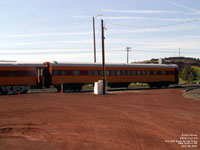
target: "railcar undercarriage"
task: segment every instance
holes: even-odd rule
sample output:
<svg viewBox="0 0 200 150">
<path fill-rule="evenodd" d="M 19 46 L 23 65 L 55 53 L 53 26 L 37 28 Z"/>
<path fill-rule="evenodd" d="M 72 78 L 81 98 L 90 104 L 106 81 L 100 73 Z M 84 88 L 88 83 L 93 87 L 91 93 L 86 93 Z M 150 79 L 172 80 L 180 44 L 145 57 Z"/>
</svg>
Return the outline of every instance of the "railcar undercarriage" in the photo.
<svg viewBox="0 0 200 150">
<path fill-rule="evenodd" d="M 169 87 L 169 83 L 167 82 L 155 82 L 151 83 L 148 83 L 149 87 L 152 88 L 163 88 L 161 87 L 168 88 Z"/>
<path fill-rule="evenodd" d="M 57 89 L 59 93 L 62 89 L 62 91 L 68 90 L 72 90 L 76 92 L 77 91 L 81 91 L 83 86 L 83 84 L 81 83 L 67 83 L 69 84 L 57 85 L 55 86 Z"/>
<path fill-rule="evenodd" d="M 30 87 L 28 86 L 1 86 L 0 88 L 0 92 L 2 95 L 11 94 L 26 93 L 30 90 Z"/>
</svg>

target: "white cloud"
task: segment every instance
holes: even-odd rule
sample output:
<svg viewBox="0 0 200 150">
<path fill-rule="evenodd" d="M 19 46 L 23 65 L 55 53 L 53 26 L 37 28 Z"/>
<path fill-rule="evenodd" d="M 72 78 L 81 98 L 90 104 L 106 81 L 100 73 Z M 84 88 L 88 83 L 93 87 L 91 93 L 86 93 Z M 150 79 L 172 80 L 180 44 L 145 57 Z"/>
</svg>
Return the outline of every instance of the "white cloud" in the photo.
<svg viewBox="0 0 200 150">
<path fill-rule="evenodd" d="M 76 48 L 47 48 L 43 49 L 41 48 L 37 48 L 33 49 L 35 48 L 29 49 L 30 48 L 26 48 L 22 49 L 10 49 L 0 50 L 0 54 L 58 54 L 73 53 L 80 53 L 78 52 L 83 53 L 81 52 L 86 53 L 94 52 L 93 51 L 93 49 L 89 48 L 78 48 L 80 49 Z"/>
<path fill-rule="evenodd" d="M 167 42 L 160 43 L 154 44 L 156 45 L 149 43 L 144 44 L 146 45 L 138 45 L 137 48 L 140 49 L 151 49 L 151 50 L 155 49 L 159 50 L 164 49 L 168 50 L 167 49 L 175 50 L 175 52 L 178 48 L 187 49 L 199 49 L 199 47 L 200 45 L 195 42 L 183 42 L 181 41 L 177 42 L 169 41 L 165 41 Z M 200 52 L 199 53 L 200 55 Z"/>
<path fill-rule="evenodd" d="M 145 38 L 139 39 L 135 38 L 129 39 L 131 38 L 123 39 L 118 39 L 114 38 L 106 40 L 106 45 L 115 45 L 116 48 L 112 47 L 107 48 L 110 50 L 114 49 L 117 50 L 124 50 L 127 45 L 131 47 L 133 48 L 131 49 L 154 50 L 161 50 L 159 51 L 168 50 L 175 51 L 179 48 L 190 50 L 198 50 L 199 52 L 200 46 L 200 45 L 198 41 L 196 40 L 191 40 L 174 37 L 169 37 L 161 38 L 157 37 L 159 38 Z M 121 45 L 125 45 L 124 47 Z M 199 53 L 200 55 L 200 52 Z"/>
<path fill-rule="evenodd" d="M 59 41 L 55 41 L 55 43 L 74 43 L 85 44 L 89 44 L 93 42 L 93 39 L 83 39 L 79 40 L 65 40 Z"/>
<path fill-rule="evenodd" d="M 172 2 L 168 2 L 168 3 L 178 6 L 182 8 L 186 8 L 190 10 L 193 10 L 192 14 L 191 12 L 171 11 L 173 10 L 124 10 L 108 9 L 102 9 L 102 12 L 106 12 L 117 13 L 122 13 L 137 14 L 179 14 L 194 15 L 199 15 L 200 13 L 199 11 L 191 8 L 185 7 L 181 5 L 181 7 L 179 4 Z"/>
<path fill-rule="evenodd" d="M 75 44 L 80 44 L 82 46 L 84 44 L 92 44 L 93 40 L 94 39 L 90 39 L 84 38 L 86 39 L 72 40 L 67 40 L 51 41 L 42 41 L 38 42 L 38 41 L 29 42 L 25 41 L 19 42 L 9 42 L 0 44 L 0 48 L 13 48 L 13 47 L 15 48 L 21 46 L 19 47 L 26 46 L 31 46 L 31 48 L 35 48 L 32 46 L 40 46 L 40 48 L 47 47 L 45 46 L 52 47 L 60 47 L 66 45 L 64 44 L 69 44 L 65 46 L 71 46 Z M 75 48 L 81 47 L 79 46 Z M 63 45 L 60 45 L 61 44 Z"/>
<path fill-rule="evenodd" d="M 177 31 L 183 31 L 190 30 L 199 29 L 200 27 L 198 25 L 182 26 L 183 25 L 175 26 L 171 26 L 163 28 L 162 27 L 152 28 L 132 28 L 134 27 L 129 28 L 129 27 L 125 25 L 124 24 L 123 29 L 119 29 L 119 28 L 114 29 L 112 28 L 113 29 L 108 28 L 106 32 L 109 33 L 145 33 L 162 32 Z M 124 29 L 125 28 L 127 29 Z"/>
<path fill-rule="evenodd" d="M 8 47 L 12 47 L 15 46 L 13 47 L 18 46 L 23 46 L 34 45 L 38 45 L 46 43 L 49 43 L 47 42 L 10 42 L 6 43 L 0 44 L 0 48 L 3 47 L 3 48 Z"/>
<path fill-rule="evenodd" d="M 174 14 L 181 13 L 183 12 L 173 11 L 169 11 L 165 10 L 167 11 L 159 10 L 123 10 L 109 9 L 102 9 L 102 12 L 106 12 L 121 13 L 127 13 L 142 14 Z"/>
<path fill-rule="evenodd" d="M 93 33 L 91 32 L 75 32 L 71 33 L 67 32 L 68 33 L 60 32 L 51 32 L 53 33 L 49 32 L 51 33 L 37 33 L 23 34 L 16 34 L 8 35 L 8 37 L 19 38 L 17 37 L 22 38 L 26 38 L 35 37 L 39 37 L 54 36 L 69 36 L 76 35 L 74 36 L 85 35 L 90 35 Z"/>
<path fill-rule="evenodd" d="M 94 56 L 91 54 L 86 54 L 84 53 L 80 55 L 74 54 L 58 54 L 54 55 L 50 54 L 40 55 L 27 54 L 13 55 L 14 54 L 6 55 L 2 55 L 0 56 L 0 60 L 14 60 L 18 62 L 23 62 L 36 63 L 34 62 L 40 63 L 38 62 L 42 63 L 47 61 L 51 62 L 55 61 L 60 62 L 86 62 L 91 61 L 93 60 L 91 56 Z"/>
<path fill-rule="evenodd" d="M 195 40 L 199 40 L 200 39 L 200 35 L 186 35 L 181 37 L 184 39 L 188 39 Z"/>
<path fill-rule="evenodd" d="M 145 17 L 141 17 L 129 16 L 114 16 L 116 17 L 110 16 L 105 16 L 101 17 L 102 19 L 109 20 L 149 20 L 158 21 L 162 21 L 177 22 L 189 21 L 194 20 L 199 18 L 187 18 L 189 19 L 185 18 L 187 19 L 173 18 L 175 19 L 167 18 L 155 18 L 147 17 L 149 18 Z M 77 18 L 87 19 L 91 19 L 91 17 L 89 16 L 74 16 Z"/>
</svg>

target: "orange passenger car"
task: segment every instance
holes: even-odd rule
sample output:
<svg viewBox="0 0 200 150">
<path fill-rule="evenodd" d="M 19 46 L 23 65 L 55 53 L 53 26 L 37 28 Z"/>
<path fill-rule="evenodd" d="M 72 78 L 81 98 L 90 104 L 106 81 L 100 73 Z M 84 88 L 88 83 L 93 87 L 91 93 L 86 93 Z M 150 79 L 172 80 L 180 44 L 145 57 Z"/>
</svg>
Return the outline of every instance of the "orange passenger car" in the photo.
<svg viewBox="0 0 200 150">
<path fill-rule="evenodd" d="M 78 64 L 74 63 L 62 64 L 52 64 L 48 62 L 42 64 L 0 64 L 0 94 L 15 93 L 25 93 L 31 88 L 43 88 L 44 85 L 47 89 L 52 85 L 58 89 L 58 91 L 68 89 L 76 91 L 80 91 L 85 84 L 93 84 L 102 78 L 103 71 L 102 70 L 102 64 Z M 108 86 L 113 87 L 128 87 L 130 83 L 134 83 L 138 82 L 143 83 L 147 83 L 151 88 L 164 86 L 167 87 L 171 84 L 178 84 L 178 69 L 177 65 L 143 64 L 107 64 L 105 67 L 105 73 Z"/>
<path fill-rule="evenodd" d="M 11 93 L 16 93 L 20 92 L 21 93 L 25 93 L 32 87 L 41 88 L 43 85 L 43 78 L 42 76 L 43 64 L 6 64 L 2 63 L 1 65 L 0 63 L 0 93 L 4 94 Z"/>
<path fill-rule="evenodd" d="M 159 87 L 163 86 L 167 87 L 171 84 L 175 84 L 178 83 L 178 69 L 177 65 L 154 64 L 107 64 L 105 68 L 106 79 L 108 83 L 108 86 L 113 87 L 128 87 L 130 83 L 134 82 L 147 83 L 151 87 Z M 61 85 L 63 86 L 63 90 L 68 89 L 77 90 L 81 90 L 83 85 L 93 83 L 98 81 L 102 79 L 102 64 L 76 64 L 52 64 L 51 68 L 52 70 L 52 77 L 51 81 L 54 86 L 59 90 L 61 89 Z"/>
</svg>

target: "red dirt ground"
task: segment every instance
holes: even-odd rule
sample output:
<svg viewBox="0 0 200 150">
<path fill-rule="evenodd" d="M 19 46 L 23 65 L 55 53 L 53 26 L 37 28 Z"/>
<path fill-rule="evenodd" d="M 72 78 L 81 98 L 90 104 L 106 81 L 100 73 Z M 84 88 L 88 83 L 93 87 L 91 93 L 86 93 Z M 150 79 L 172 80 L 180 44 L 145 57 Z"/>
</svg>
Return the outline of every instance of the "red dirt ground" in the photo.
<svg viewBox="0 0 200 150">
<path fill-rule="evenodd" d="M 143 90 L 120 92 L 112 92 L 107 95 L 101 95 L 97 96 L 92 93 L 40 93 L 21 95 L 16 95 L 0 96 L 0 150 L 49 150 L 61 149 L 65 150 L 180 150 L 188 150 L 188 148 L 182 148 L 180 144 L 168 140 L 180 140 L 181 134 L 196 134 L 200 140 L 200 101 L 183 98 L 181 89 L 162 89 L 160 90 Z M 198 143 L 196 148 L 189 148 L 189 150 L 195 150 L 200 149 L 200 144 Z"/>
</svg>

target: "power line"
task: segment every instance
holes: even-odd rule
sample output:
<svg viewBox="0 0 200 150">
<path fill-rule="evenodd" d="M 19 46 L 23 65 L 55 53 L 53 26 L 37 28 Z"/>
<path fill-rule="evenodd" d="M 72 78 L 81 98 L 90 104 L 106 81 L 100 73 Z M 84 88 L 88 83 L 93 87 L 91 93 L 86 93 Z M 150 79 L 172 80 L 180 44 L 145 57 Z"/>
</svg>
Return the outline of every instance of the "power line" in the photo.
<svg viewBox="0 0 200 150">
<path fill-rule="evenodd" d="M 137 49 L 133 49 L 128 51 L 140 52 L 153 53 L 178 53 L 175 51 L 164 51 L 150 50 L 143 50 Z M 107 52 L 124 52 L 127 50 L 119 50 L 115 49 L 117 50 L 109 50 L 111 51 L 107 50 Z M 200 54 L 200 52 L 183 52 L 181 53 L 188 54 Z"/>
<path fill-rule="evenodd" d="M 198 19 L 186 20 L 188 21 L 182 21 L 170 24 L 166 24 L 156 25 L 134 25 L 120 24 L 109 22 L 106 23 L 108 24 L 118 26 L 124 27 L 135 28 L 158 28 L 167 27 L 179 25 L 184 24 L 193 23 L 191 22 L 196 22 L 200 21 L 200 18 L 196 18 Z"/>
</svg>

